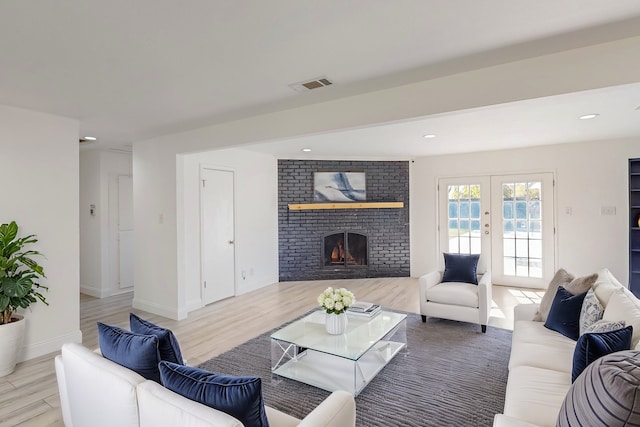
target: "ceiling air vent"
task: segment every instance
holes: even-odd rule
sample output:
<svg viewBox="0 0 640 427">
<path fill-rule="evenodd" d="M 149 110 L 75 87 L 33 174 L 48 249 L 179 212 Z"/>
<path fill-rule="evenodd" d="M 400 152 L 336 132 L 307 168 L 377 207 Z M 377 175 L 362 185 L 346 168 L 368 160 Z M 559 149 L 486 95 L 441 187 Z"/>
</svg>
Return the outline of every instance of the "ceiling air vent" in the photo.
<svg viewBox="0 0 640 427">
<path fill-rule="evenodd" d="M 323 76 L 317 78 L 302 82 L 292 84 L 288 85 L 294 90 L 298 92 L 305 92 L 316 89 L 322 88 L 334 84 L 327 77 Z"/>
</svg>

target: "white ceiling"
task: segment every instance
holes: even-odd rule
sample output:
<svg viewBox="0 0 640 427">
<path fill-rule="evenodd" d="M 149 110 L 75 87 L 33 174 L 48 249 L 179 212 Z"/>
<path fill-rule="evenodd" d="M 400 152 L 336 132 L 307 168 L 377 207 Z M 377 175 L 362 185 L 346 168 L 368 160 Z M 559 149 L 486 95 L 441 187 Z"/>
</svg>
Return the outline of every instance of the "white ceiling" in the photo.
<svg viewBox="0 0 640 427">
<path fill-rule="evenodd" d="M 529 100 L 430 116 L 423 119 L 292 139 L 243 147 L 255 151 L 273 154 L 280 158 L 325 158 L 335 156 L 353 158 L 388 158 L 409 159 L 422 156 L 504 149 L 552 144 L 636 137 L 640 136 L 640 83 L 635 84 Z M 578 117 L 592 113 L 599 114 L 595 119 L 583 120 Z M 430 134 L 436 138 L 426 139 L 422 136 Z M 311 152 L 302 152 L 302 148 L 309 148 Z"/>
<path fill-rule="evenodd" d="M 449 73 L 544 53 L 640 34 L 640 1 L 634 0 L 537 0 L 349 0 L 302 1 L 298 0 L 187 0 L 179 2 L 171 0 L 8 0 L 0 2 L 0 103 L 79 119 L 81 134 L 98 136 L 97 146 L 116 146 L 155 136 L 250 115 L 284 109 L 410 82 L 417 77 Z M 349 131 L 342 135 L 325 135 L 271 144 L 269 150 L 286 155 L 300 154 L 301 144 L 310 145 L 318 156 L 321 147 L 338 155 L 361 155 L 365 148 L 369 155 L 402 157 L 588 139 L 639 135 L 640 88 L 631 86 L 491 107 L 427 118 L 423 121 Z M 328 76 L 336 85 L 316 92 L 296 93 L 287 85 L 321 76 Z M 594 111 L 602 116 L 589 122 L 576 122 L 575 116 Z M 418 135 L 435 132 L 439 137 L 426 142 Z"/>
</svg>

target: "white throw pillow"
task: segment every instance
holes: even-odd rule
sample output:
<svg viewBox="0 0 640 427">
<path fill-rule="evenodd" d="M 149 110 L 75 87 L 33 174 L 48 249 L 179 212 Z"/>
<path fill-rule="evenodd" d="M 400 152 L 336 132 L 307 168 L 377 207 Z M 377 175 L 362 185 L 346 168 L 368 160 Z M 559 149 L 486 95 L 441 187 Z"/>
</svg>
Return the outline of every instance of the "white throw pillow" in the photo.
<svg viewBox="0 0 640 427">
<path fill-rule="evenodd" d="M 605 268 L 597 272 L 598 277 L 596 281 L 592 287 L 601 304 L 606 308 L 609 300 L 612 294 L 617 290 L 623 288 L 623 287 L 616 279 L 608 269 Z"/>
<path fill-rule="evenodd" d="M 589 289 L 583 302 L 580 314 L 579 322 L 580 336 L 584 333 L 586 329 L 598 321 L 602 319 L 604 312 L 604 308 L 597 298 L 593 289 Z"/>
<path fill-rule="evenodd" d="M 604 312 L 603 320 L 615 321 L 624 320 L 627 326 L 633 326 L 632 349 L 640 342 L 640 302 L 627 288 L 620 288 L 612 293 Z"/>
<path fill-rule="evenodd" d="M 599 320 L 593 324 L 586 328 L 585 327 L 584 333 L 602 333 L 614 331 L 621 329 L 625 327 L 625 321 L 617 321 Z"/>
</svg>

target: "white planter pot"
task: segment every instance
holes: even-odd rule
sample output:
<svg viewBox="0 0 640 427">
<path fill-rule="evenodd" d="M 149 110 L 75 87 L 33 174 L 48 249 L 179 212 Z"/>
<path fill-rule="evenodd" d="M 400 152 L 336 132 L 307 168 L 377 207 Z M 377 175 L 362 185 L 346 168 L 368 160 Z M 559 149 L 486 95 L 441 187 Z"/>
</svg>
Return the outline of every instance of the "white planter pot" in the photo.
<svg viewBox="0 0 640 427">
<path fill-rule="evenodd" d="M 3 377 L 12 373 L 15 368 L 18 354 L 21 350 L 25 332 L 26 321 L 22 316 L 14 315 L 13 317 L 18 318 L 18 321 L 0 325 L 0 377 Z"/>
<path fill-rule="evenodd" d="M 345 313 L 337 314 L 330 314 L 326 313 L 326 317 L 325 322 L 326 331 L 330 334 L 337 335 L 342 334 L 345 332 L 348 322 L 348 318 Z"/>
</svg>

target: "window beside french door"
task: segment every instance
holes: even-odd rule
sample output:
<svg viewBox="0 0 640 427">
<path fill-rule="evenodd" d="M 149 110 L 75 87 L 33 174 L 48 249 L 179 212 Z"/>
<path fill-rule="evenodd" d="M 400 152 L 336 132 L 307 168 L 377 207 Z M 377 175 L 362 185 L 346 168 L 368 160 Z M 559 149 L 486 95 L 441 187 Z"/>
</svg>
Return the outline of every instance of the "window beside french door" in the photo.
<svg viewBox="0 0 640 427">
<path fill-rule="evenodd" d="M 554 272 L 553 178 L 551 173 L 509 176 L 473 177 L 439 180 L 440 252 L 470 254 L 480 254 L 478 271 L 491 270 L 494 283 L 515 286 L 544 288 Z"/>
</svg>

